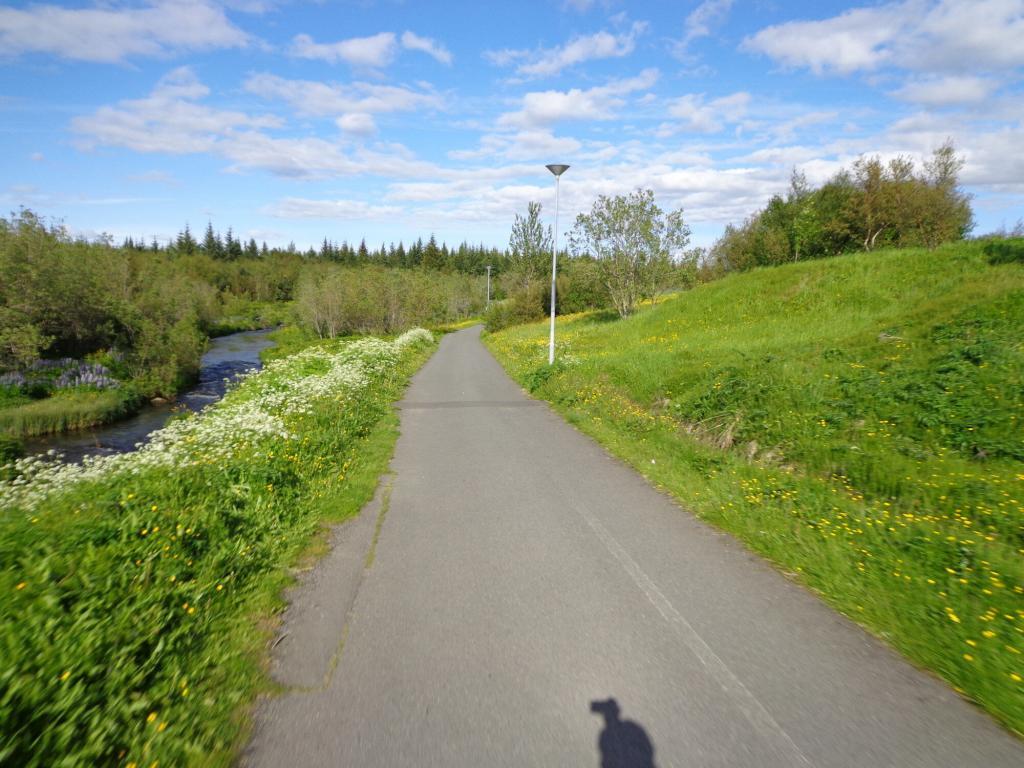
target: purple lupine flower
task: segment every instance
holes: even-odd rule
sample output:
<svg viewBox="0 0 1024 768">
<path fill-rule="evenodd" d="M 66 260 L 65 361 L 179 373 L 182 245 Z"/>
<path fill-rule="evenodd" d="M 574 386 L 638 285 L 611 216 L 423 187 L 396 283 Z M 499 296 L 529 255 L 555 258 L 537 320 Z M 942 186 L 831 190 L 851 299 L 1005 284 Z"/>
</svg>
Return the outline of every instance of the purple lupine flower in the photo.
<svg viewBox="0 0 1024 768">
<path fill-rule="evenodd" d="M 13 371 L 1 374 L 0 375 L 0 387 L 21 388 L 25 387 L 27 380 L 23 373 L 19 371 Z"/>
<path fill-rule="evenodd" d="M 112 377 L 108 369 L 98 363 L 79 363 L 78 365 L 63 372 L 54 383 L 55 389 L 66 389 L 78 387 L 90 387 L 98 389 L 112 389 L 120 386 L 120 382 Z"/>
</svg>

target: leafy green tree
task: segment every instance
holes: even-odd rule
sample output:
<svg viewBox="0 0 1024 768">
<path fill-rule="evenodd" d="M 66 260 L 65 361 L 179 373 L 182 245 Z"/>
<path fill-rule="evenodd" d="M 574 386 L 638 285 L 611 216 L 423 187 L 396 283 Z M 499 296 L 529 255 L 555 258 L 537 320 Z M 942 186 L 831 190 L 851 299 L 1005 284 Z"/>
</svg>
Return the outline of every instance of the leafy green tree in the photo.
<svg viewBox="0 0 1024 768">
<path fill-rule="evenodd" d="M 528 202 L 526 217 L 516 214 L 509 242 L 507 271 L 517 289 L 528 291 L 535 282 L 543 283 L 552 251 L 553 236 L 551 226 L 545 227 L 541 219 L 542 205 L 538 202 Z"/>
<path fill-rule="evenodd" d="M 682 209 L 666 214 L 655 204 L 653 190 L 638 189 L 628 195 L 611 197 L 601 195 L 593 205 L 590 213 L 578 216 L 571 235 L 572 249 L 578 254 L 588 254 L 596 259 L 613 305 L 621 317 L 631 314 L 642 297 L 652 295 L 656 285 L 669 273 L 674 258 L 679 256 L 689 241 L 690 229 L 684 222 Z"/>
</svg>

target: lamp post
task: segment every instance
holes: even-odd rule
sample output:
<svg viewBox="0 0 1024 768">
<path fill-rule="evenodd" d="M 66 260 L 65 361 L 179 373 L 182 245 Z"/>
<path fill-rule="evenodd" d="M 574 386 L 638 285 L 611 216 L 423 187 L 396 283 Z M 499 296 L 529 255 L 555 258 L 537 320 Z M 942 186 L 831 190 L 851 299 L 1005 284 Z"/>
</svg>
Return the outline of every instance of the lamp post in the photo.
<svg viewBox="0 0 1024 768">
<path fill-rule="evenodd" d="M 560 176 L 571 166 L 563 164 L 547 164 L 547 168 L 556 178 L 556 194 L 555 219 L 552 261 L 550 316 L 549 365 L 554 363 L 556 293 L 556 275 L 557 263 L 558 229 L 559 187 Z"/>
<path fill-rule="evenodd" d="M 491 273 L 492 265 L 486 265 L 487 275 L 487 293 L 486 306 L 488 309 L 490 304 L 491 298 Z"/>
</svg>

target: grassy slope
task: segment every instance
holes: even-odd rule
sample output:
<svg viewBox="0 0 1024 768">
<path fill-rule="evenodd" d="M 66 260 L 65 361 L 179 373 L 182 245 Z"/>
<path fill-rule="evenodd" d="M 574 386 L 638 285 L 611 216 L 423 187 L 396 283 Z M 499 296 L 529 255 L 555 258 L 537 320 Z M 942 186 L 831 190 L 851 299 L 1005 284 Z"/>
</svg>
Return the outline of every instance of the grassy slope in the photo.
<svg viewBox="0 0 1024 768">
<path fill-rule="evenodd" d="M 988 266 L 977 246 L 967 244 L 926 251 L 880 252 L 756 271 L 709 284 L 621 322 L 595 314 L 560 320 L 560 364 L 546 368 L 546 325 L 522 326 L 487 337 L 488 344 L 513 375 L 703 518 L 731 532 L 824 595 L 827 600 L 966 692 L 1016 731 L 1024 731 L 1024 304 L 1024 270 L 1018 265 Z"/>
<path fill-rule="evenodd" d="M 168 471 L 162 469 L 88 483 L 50 500 L 40 510 L 5 509 L 0 516 L 0 690 L 0 764 L 53 765 L 229 765 L 246 737 L 249 702 L 267 683 L 261 668 L 273 614 L 280 606 L 288 566 L 306 557 L 326 522 L 339 521 L 357 512 L 371 498 L 378 478 L 386 468 L 399 428 L 392 406 L 411 375 L 435 349 L 433 344 L 406 351 L 399 364 L 357 395 L 319 402 L 307 413 L 290 417 L 289 427 L 303 437 L 300 441 L 260 440 L 231 458 Z M 245 399 L 249 390 L 245 383 L 228 398 Z M 345 342 L 327 342 L 325 350 L 337 350 Z M 291 352 L 304 346 L 293 337 Z"/>
</svg>

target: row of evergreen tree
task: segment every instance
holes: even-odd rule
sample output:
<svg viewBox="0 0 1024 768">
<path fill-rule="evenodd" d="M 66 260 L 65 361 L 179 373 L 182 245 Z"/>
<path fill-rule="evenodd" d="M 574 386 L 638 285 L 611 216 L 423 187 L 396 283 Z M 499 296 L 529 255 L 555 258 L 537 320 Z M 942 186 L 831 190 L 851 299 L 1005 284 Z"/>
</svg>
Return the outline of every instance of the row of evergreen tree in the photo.
<svg viewBox="0 0 1024 768">
<path fill-rule="evenodd" d="M 233 229 L 229 228 L 223 236 L 209 222 L 201 241 L 196 239 L 188 225 L 171 241 L 163 246 L 154 238 L 147 244 L 144 238 L 127 237 L 122 244 L 123 248 L 142 251 L 165 252 L 177 255 L 204 254 L 214 259 L 228 261 L 298 255 L 308 260 L 330 262 L 354 266 L 371 264 L 404 268 L 422 268 L 453 272 L 479 273 L 489 265 L 499 273 L 507 261 L 507 252 L 497 248 L 465 242 L 450 248 L 444 241 L 439 245 L 433 233 L 425 243 L 421 237 L 407 247 L 403 242 L 382 243 L 378 248 L 369 248 L 364 238 L 356 247 L 345 241 L 339 243 L 325 237 L 319 249 L 311 248 L 301 252 L 292 242 L 285 248 L 269 247 L 265 241 L 259 245 L 254 238 L 244 241 L 234 235 Z"/>
</svg>

